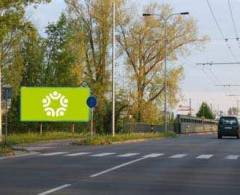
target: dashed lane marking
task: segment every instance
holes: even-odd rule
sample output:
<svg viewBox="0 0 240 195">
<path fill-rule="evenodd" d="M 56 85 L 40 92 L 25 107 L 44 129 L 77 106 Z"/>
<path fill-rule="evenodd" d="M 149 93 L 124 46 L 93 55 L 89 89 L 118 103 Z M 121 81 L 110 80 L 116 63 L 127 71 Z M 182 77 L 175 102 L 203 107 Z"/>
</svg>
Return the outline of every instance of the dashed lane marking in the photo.
<svg viewBox="0 0 240 195">
<path fill-rule="evenodd" d="M 121 168 L 135 163 L 149 158 L 154 158 L 159 156 L 160 155 L 162 154 L 151 153 L 153 154 L 149 154 L 141 158 L 140 158 L 124 163 L 117 166 L 115 166 L 109 169 L 107 169 L 103 171 L 99 172 L 95 174 L 90 175 L 91 179 L 92 178 L 108 173 Z"/>
</svg>

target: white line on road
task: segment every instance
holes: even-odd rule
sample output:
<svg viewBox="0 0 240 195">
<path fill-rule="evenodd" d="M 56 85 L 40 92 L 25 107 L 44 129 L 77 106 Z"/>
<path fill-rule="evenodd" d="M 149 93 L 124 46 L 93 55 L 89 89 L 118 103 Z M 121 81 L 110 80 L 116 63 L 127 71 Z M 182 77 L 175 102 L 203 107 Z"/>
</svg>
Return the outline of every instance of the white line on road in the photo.
<svg viewBox="0 0 240 195">
<path fill-rule="evenodd" d="M 164 153 L 151 153 L 153 154 L 149 154 L 142 157 L 150 158 L 154 158 L 159 157 L 164 155 Z"/>
<path fill-rule="evenodd" d="M 112 155 L 116 153 L 98 153 L 100 154 L 95 154 L 90 156 L 97 157 L 102 157 Z"/>
<path fill-rule="evenodd" d="M 40 155 L 42 156 L 55 156 L 56 155 L 67 154 L 67 152 L 54 152 L 50 153 L 46 153 Z"/>
<path fill-rule="evenodd" d="M 209 159 L 214 155 L 210 154 L 205 154 L 197 156 L 197 159 Z"/>
<path fill-rule="evenodd" d="M 58 191 L 71 186 L 71 184 L 66 184 L 61 186 L 60 186 L 49 190 L 41 193 L 37 195 L 47 195 L 54 192 Z"/>
<path fill-rule="evenodd" d="M 130 157 L 135 156 L 140 154 L 138 153 L 128 153 L 124 154 L 118 155 L 118 157 Z"/>
<path fill-rule="evenodd" d="M 118 169 L 132 164 L 149 158 L 154 158 L 159 156 L 160 155 L 161 157 L 161 154 L 157 154 L 153 153 L 155 154 L 150 154 L 138 159 L 133 160 L 119 165 L 106 170 L 100 172 L 89 176 L 92 178 L 105 174 Z"/>
<path fill-rule="evenodd" d="M 237 160 L 239 157 L 239 155 L 228 155 L 228 157 L 227 155 L 225 159 L 230 160 Z"/>
<path fill-rule="evenodd" d="M 186 157 L 188 155 L 186 154 L 176 154 L 169 157 L 170 158 L 174 159 Z"/>
<path fill-rule="evenodd" d="M 67 154 L 66 156 L 70 157 L 81 156 L 86 155 L 91 153 L 89 152 L 81 152 L 77 153 Z"/>
</svg>

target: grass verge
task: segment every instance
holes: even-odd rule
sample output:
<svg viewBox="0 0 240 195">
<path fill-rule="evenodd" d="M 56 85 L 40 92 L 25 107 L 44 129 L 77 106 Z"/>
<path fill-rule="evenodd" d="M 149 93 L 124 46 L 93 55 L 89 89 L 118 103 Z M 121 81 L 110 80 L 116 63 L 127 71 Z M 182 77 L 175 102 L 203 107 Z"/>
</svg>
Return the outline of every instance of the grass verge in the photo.
<svg viewBox="0 0 240 195">
<path fill-rule="evenodd" d="M 117 142 L 121 142 L 134 140 L 151 139 L 157 139 L 165 137 L 176 137 L 176 134 L 173 132 L 165 132 L 163 133 L 140 133 L 122 134 L 117 134 L 113 137 L 110 135 L 102 135 L 88 136 L 84 138 L 74 142 L 74 144 L 83 145 L 103 145 L 112 144 Z"/>
<path fill-rule="evenodd" d="M 130 141 L 132 140 L 153 139 L 157 139 L 165 137 L 176 137 L 176 134 L 174 132 L 160 133 L 146 133 L 116 134 L 114 138 L 110 135 L 96 135 L 91 137 L 90 135 L 82 134 L 78 133 L 58 132 L 47 132 L 40 135 L 37 133 L 13 134 L 8 136 L 7 139 L 7 145 L 0 144 L 0 156 L 14 155 L 14 151 L 11 146 L 19 144 L 26 144 L 39 142 L 43 141 L 64 140 L 69 139 L 74 140 L 74 144 L 81 145 L 103 145 L 110 144 L 118 142 Z"/>
<path fill-rule="evenodd" d="M 41 135 L 38 133 L 33 133 L 17 134 L 13 134 L 8 136 L 7 139 L 7 143 L 10 145 L 24 144 L 33 143 L 44 141 L 60 140 L 69 139 L 79 139 L 84 137 L 85 136 L 84 134 L 76 133 L 60 132 L 46 132 Z"/>
<path fill-rule="evenodd" d="M 0 144 L 0 157 L 3 156 L 9 156 L 14 155 L 14 151 L 10 146 L 6 145 L 6 146 L 2 144 Z"/>
</svg>

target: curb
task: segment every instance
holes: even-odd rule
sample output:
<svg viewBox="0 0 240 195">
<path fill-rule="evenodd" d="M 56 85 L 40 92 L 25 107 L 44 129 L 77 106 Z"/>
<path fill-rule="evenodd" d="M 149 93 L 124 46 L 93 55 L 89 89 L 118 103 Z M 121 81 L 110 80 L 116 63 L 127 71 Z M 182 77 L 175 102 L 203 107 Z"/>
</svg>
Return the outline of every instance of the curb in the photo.
<svg viewBox="0 0 240 195">
<path fill-rule="evenodd" d="M 159 138 L 155 138 L 143 139 L 129 140 L 126 141 L 112 142 L 113 145 L 121 144 L 130 143 L 135 143 L 147 141 L 152 140 L 159 140 L 164 138 L 160 137 Z"/>
<path fill-rule="evenodd" d="M 29 152 L 31 153 L 21 154 L 9 156 L 6 156 L 0 157 L 0 160 L 12 159 L 17 158 L 30 156 L 35 155 L 40 153 L 37 152 Z"/>
</svg>

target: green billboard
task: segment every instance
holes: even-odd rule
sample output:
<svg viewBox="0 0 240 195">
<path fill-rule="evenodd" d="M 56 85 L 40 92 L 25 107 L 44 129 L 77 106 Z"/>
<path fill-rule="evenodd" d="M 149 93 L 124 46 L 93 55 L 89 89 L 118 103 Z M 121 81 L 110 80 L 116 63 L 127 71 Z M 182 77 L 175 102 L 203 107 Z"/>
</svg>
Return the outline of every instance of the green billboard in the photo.
<svg viewBox="0 0 240 195">
<path fill-rule="evenodd" d="M 90 95 L 90 88 L 85 88 L 55 87 L 21 87 L 21 121 L 43 121 L 41 122 L 48 121 L 64 121 L 68 122 L 73 121 L 85 122 L 89 121 L 90 111 L 89 113 L 89 108 L 87 105 L 87 100 Z"/>
</svg>

